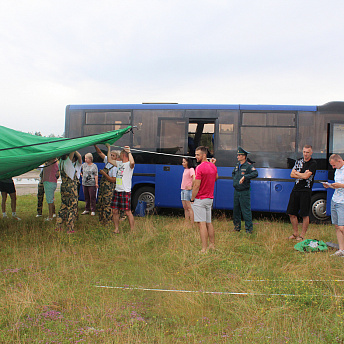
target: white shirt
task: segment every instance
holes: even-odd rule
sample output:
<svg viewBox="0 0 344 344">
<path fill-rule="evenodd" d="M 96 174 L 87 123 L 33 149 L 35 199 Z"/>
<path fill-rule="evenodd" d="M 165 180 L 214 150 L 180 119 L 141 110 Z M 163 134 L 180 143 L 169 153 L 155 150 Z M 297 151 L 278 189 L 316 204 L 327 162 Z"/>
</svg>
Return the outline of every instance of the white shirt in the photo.
<svg viewBox="0 0 344 344">
<path fill-rule="evenodd" d="M 131 192 L 132 183 L 133 169 L 130 168 L 130 161 L 129 161 L 125 163 L 118 161 L 117 164 L 116 185 L 116 186 L 115 190 L 119 192 Z"/>
<path fill-rule="evenodd" d="M 70 160 L 68 156 L 65 160 L 60 160 L 59 165 L 59 169 L 64 171 L 68 176 L 69 178 L 73 180 L 74 179 L 75 169 L 75 168 L 71 160 Z"/>
<path fill-rule="evenodd" d="M 107 157 L 104 158 L 105 168 L 106 168 L 110 169 L 109 170 L 108 174 L 109 176 L 110 177 L 116 177 L 116 175 L 117 167 L 107 162 Z"/>
<path fill-rule="evenodd" d="M 74 165 L 77 175 L 78 180 L 80 179 L 81 171 L 82 163 L 81 163 L 77 160 L 74 164 Z"/>
<path fill-rule="evenodd" d="M 338 203 L 344 203 L 344 188 L 336 188 L 332 198 L 333 202 Z M 334 179 L 336 183 L 340 183 L 344 184 L 344 164 L 340 169 L 336 169 Z"/>
</svg>

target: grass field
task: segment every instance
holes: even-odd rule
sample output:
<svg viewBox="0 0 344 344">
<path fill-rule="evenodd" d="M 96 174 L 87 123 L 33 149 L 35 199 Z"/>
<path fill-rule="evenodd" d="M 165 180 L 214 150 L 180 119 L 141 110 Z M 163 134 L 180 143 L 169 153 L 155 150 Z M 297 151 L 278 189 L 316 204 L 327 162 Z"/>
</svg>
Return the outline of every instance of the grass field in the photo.
<svg viewBox="0 0 344 344">
<path fill-rule="evenodd" d="M 21 196 L 18 200 L 18 214 L 23 220 L 18 223 L 10 218 L 0 220 L 1 241 L 0 262 L 1 283 L 0 296 L 0 343 L 344 343 L 344 281 L 343 267 L 344 259 L 330 256 L 333 251 L 318 253 L 301 253 L 294 250 L 294 242 L 286 240 L 292 227 L 286 222 L 269 219 L 255 219 L 255 234 L 235 233 L 230 218 L 219 216 L 214 219 L 217 249 L 204 255 L 199 255 L 200 243 L 198 228 L 185 228 L 182 216 L 154 216 L 136 219 L 136 231 L 129 234 L 128 222 L 121 223 L 122 231 L 119 235 L 111 234 L 111 228 L 102 228 L 95 217 L 80 217 L 73 235 L 54 231 L 54 224 L 35 217 L 36 196 Z M 335 232 L 331 225 L 310 225 L 307 237 L 336 242 Z M 101 286 L 121 288 L 101 288 Z"/>
</svg>

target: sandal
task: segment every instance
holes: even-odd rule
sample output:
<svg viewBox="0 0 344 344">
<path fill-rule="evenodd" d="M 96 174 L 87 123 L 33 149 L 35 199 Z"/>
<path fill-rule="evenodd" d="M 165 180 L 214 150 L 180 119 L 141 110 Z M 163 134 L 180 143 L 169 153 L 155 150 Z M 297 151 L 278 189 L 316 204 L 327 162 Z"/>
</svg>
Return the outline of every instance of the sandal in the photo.
<svg viewBox="0 0 344 344">
<path fill-rule="evenodd" d="M 294 240 L 295 239 L 296 240 L 300 237 L 298 236 L 297 236 L 293 234 L 289 237 L 287 238 L 290 240 Z"/>
<path fill-rule="evenodd" d="M 302 241 L 305 239 L 301 236 L 299 236 L 295 239 L 298 241 Z"/>
</svg>

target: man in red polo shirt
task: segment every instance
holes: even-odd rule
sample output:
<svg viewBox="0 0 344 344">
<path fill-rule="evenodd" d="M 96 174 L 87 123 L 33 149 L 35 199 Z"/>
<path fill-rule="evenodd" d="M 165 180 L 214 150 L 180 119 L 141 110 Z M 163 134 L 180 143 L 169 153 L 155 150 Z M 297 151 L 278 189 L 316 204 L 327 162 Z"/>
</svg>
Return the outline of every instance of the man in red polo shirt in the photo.
<svg viewBox="0 0 344 344">
<path fill-rule="evenodd" d="M 200 162 L 196 170 L 196 175 L 191 198 L 191 202 L 194 213 L 194 221 L 199 223 L 201 241 L 202 243 L 202 249 L 199 253 L 205 253 L 209 249 L 215 249 L 215 238 L 214 229 L 211 220 L 211 213 L 214 195 L 214 188 L 215 182 L 218 178 L 217 169 L 215 165 L 216 159 L 212 158 L 210 163 L 207 160 L 207 147 L 201 146 L 196 148 L 195 155 L 197 162 Z M 208 244 L 208 238 L 209 240 L 209 247 Z"/>
</svg>

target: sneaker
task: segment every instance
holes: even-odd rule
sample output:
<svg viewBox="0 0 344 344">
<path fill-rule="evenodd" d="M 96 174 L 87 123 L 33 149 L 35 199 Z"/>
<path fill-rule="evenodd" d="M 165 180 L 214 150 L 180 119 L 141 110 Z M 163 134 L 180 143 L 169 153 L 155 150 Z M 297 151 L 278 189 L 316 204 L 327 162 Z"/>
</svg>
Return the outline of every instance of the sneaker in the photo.
<svg viewBox="0 0 344 344">
<path fill-rule="evenodd" d="M 8 217 L 6 213 L 3 213 L 3 218 L 7 218 Z"/>
<path fill-rule="evenodd" d="M 82 212 L 81 215 L 84 215 L 89 214 L 89 211 L 86 210 Z"/>
<path fill-rule="evenodd" d="M 344 250 L 340 250 L 336 251 L 333 255 L 332 253 L 331 256 L 336 256 L 343 257 L 344 255 Z"/>
<path fill-rule="evenodd" d="M 95 212 L 91 212 L 91 216 L 95 216 Z"/>
<path fill-rule="evenodd" d="M 42 214 L 38 214 L 37 213 L 36 218 L 42 217 Z"/>
<path fill-rule="evenodd" d="M 53 218 L 56 218 L 56 214 L 53 214 Z"/>
<path fill-rule="evenodd" d="M 54 218 L 49 218 L 49 217 L 44 220 L 46 221 L 52 221 L 53 219 Z"/>
</svg>

